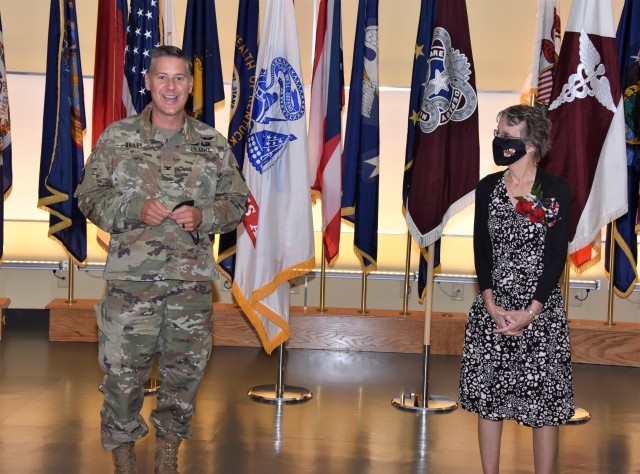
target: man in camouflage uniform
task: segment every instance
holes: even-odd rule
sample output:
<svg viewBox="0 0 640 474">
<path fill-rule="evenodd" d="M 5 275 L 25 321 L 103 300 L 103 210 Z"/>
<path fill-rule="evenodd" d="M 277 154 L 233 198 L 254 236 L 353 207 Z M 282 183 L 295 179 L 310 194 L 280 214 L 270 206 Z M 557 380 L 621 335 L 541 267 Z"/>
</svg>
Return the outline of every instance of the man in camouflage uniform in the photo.
<svg viewBox="0 0 640 474">
<path fill-rule="evenodd" d="M 134 442 L 147 434 L 149 429 L 140 414 L 143 401 L 143 385 L 149 378 L 154 355 L 159 354 L 158 369 L 162 379 L 157 398 L 157 406 L 150 418 L 156 430 L 156 472 L 177 472 L 177 452 L 181 439 L 191 437 L 190 422 L 200 381 L 212 348 L 212 314 L 211 279 L 217 276 L 209 233 L 225 233 L 236 228 L 243 218 L 248 191 L 226 140 L 214 129 L 185 115 L 184 106 L 194 84 L 186 57 L 177 47 L 163 46 L 152 50 L 150 67 L 145 79 L 153 101 L 140 114 L 112 124 L 101 136 L 88 160 L 76 192 L 82 212 L 101 229 L 112 233 L 105 271 L 107 295 L 96 307 L 99 330 L 99 363 L 106 375 L 103 382 L 104 402 L 101 412 L 101 430 L 103 446 L 112 451 L 116 472 L 136 472 Z"/>
</svg>

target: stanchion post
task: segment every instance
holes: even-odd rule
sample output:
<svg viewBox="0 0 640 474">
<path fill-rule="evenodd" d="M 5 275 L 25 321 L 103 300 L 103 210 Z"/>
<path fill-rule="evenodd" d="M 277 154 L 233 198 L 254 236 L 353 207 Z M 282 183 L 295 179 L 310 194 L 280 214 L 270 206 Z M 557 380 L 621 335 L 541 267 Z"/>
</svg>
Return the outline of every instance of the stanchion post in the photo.
<svg viewBox="0 0 640 474">
<path fill-rule="evenodd" d="M 253 401 L 270 404 L 293 404 L 302 403 L 310 400 L 313 395 L 311 391 L 302 387 L 287 385 L 283 384 L 285 350 L 283 342 L 278 348 L 278 366 L 277 383 L 252 387 L 248 390 L 247 394 Z"/>
<path fill-rule="evenodd" d="M 66 303 L 72 304 L 76 302 L 74 299 L 74 264 L 73 260 L 69 257 L 68 266 L 68 297 Z"/>
<path fill-rule="evenodd" d="M 321 253 L 321 265 L 320 288 L 320 306 L 317 310 L 322 313 L 326 312 L 325 301 L 325 294 L 326 272 L 326 266 L 324 252 L 324 245 L 323 243 Z"/>
<path fill-rule="evenodd" d="M 607 323 L 608 326 L 612 326 L 615 324 L 613 320 L 614 294 L 614 269 L 615 261 L 614 257 L 615 247 L 615 242 L 616 222 L 615 220 L 611 222 L 610 238 L 609 255 L 609 285 L 608 300 Z"/>
<path fill-rule="evenodd" d="M 407 232 L 407 245 L 406 249 L 405 270 L 404 280 L 403 295 L 403 309 L 401 313 L 403 315 L 407 315 L 411 313 L 408 310 L 409 291 L 410 285 L 410 270 L 411 248 L 411 236 L 410 232 Z"/>
<path fill-rule="evenodd" d="M 434 260 L 435 244 L 433 243 L 428 246 L 428 253 L 427 268 L 428 276 L 426 289 L 427 299 L 425 306 L 424 336 L 423 355 L 422 388 L 422 393 L 404 393 L 399 396 L 392 399 L 392 405 L 397 408 L 410 411 L 417 411 L 425 413 L 435 412 L 444 413 L 452 411 L 456 409 L 458 405 L 456 401 L 447 397 L 436 395 L 429 395 L 428 388 L 428 365 L 430 341 L 431 322 L 433 299 L 434 277 L 433 273 L 434 267 Z"/>
<path fill-rule="evenodd" d="M 360 313 L 364 314 L 368 312 L 366 308 L 367 290 L 367 273 L 363 268 L 362 277 L 361 299 L 361 304 Z"/>
</svg>

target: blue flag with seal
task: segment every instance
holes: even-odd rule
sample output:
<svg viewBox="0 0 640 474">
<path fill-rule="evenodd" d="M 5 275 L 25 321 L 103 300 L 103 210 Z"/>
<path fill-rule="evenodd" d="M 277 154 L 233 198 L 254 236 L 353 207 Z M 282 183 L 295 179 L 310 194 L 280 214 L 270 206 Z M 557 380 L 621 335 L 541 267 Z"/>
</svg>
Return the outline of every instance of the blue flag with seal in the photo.
<svg viewBox="0 0 640 474">
<path fill-rule="evenodd" d="M 236 34 L 236 40 L 234 46 L 234 63 L 231 93 L 230 122 L 228 132 L 228 140 L 238 164 L 239 169 L 243 169 L 245 149 L 250 121 L 253 92 L 253 86 L 255 82 L 256 64 L 258 53 L 258 34 L 259 0 L 246 0 L 239 3 Z M 235 270 L 236 250 L 236 242 L 237 232 L 233 231 L 220 236 L 219 240 L 217 264 L 221 272 L 229 281 L 233 282 Z"/>
<path fill-rule="evenodd" d="M 84 96 L 79 39 L 75 2 L 71 0 L 52 0 L 51 4 L 48 43 L 42 144 L 39 183 L 38 206 L 50 213 L 49 237 L 61 244 L 70 258 L 78 265 L 85 266 L 87 257 L 86 219 L 78 208 L 77 200 L 73 195 L 79 181 L 84 164 L 83 141 L 86 126 L 85 119 Z"/>
<path fill-rule="evenodd" d="M 343 165 L 341 215 L 345 220 L 354 225 L 354 250 L 361 264 L 364 273 L 368 273 L 377 268 L 377 244 L 379 181 L 379 90 L 378 67 L 378 0 L 359 0 L 353 62 L 350 86 L 346 130 L 343 157 Z"/>
<path fill-rule="evenodd" d="M 129 93 L 125 95 L 125 105 L 127 109 L 127 115 L 132 115 L 141 112 L 151 99 L 149 92 L 146 90 L 144 78 L 150 63 L 150 53 L 153 48 L 162 44 L 163 33 L 161 12 L 160 7 L 162 0 L 131 0 L 127 29 L 127 43 L 125 49 L 125 76 L 127 83 L 126 88 Z"/>
<path fill-rule="evenodd" d="M 640 229 L 638 222 L 638 207 L 640 179 L 640 79 L 640 0 L 626 0 L 618 26 L 616 37 L 624 108 L 627 167 L 628 212 L 616 220 L 613 277 L 610 273 L 609 261 L 611 236 L 611 223 L 607 227 L 607 238 L 605 256 L 605 269 L 613 283 L 616 294 L 621 297 L 629 297 L 638 280 L 637 263 L 637 233 Z"/>
<path fill-rule="evenodd" d="M 12 186 L 12 161 L 10 115 L 7 84 L 2 24 L 0 18 L 0 164 L 2 177 L 0 184 L 1 184 L 2 198 L 0 198 L 0 262 L 1 264 L 3 253 L 4 215 L 4 200 L 9 196 Z"/>
<path fill-rule="evenodd" d="M 185 23 L 183 42 L 183 50 L 191 62 L 193 71 L 193 89 L 186 107 L 187 113 L 191 116 L 215 128 L 215 105 L 224 100 L 224 89 L 218 37 L 215 5 L 215 1 L 188 0 Z"/>
<path fill-rule="evenodd" d="M 429 50 L 436 16 L 437 0 L 422 0 L 421 4 L 415 49 L 412 75 L 406 145 L 402 195 L 403 214 L 406 218 L 406 207 L 411 181 L 411 176 L 413 168 L 413 149 L 416 132 L 420 123 L 420 113 L 425 80 L 428 70 Z M 418 276 L 418 286 L 419 302 L 422 303 L 425 295 L 427 278 L 427 262 L 428 252 L 426 248 L 421 248 L 420 253 Z M 435 242 L 434 271 L 439 269 L 440 263 L 440 238 Z"/>
</svg>

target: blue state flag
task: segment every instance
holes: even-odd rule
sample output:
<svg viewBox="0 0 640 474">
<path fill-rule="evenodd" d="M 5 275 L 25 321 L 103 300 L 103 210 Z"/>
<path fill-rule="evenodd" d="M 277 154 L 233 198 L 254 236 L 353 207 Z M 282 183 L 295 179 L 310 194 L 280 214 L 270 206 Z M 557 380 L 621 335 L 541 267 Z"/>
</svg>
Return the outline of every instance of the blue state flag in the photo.
<svg viewBox="0 0 640 474">
<path fill-rule="evenodd" d="M 354 225 L 354 250 L 365 274 L 377 268 L 377 240 L 379 181 L 379 90 L 378 67 L 378 0 L 359 0 L 353 64 L 350 85 L 346 131 L 343 156 L 342 191 L 341 213 L 343 218 Z"/>
<path fill-rule="evenodd" d="M 127 115 L 139 114 L 151 100 L 150 93 L 146 90 L 144 77 L 148 69 L 150 61 L 150 53 L 153 48 L 162 44 L 162 21 L 160 9 L 161 0 L 131 0 L 127 28 L 127 41 L 125 49 L 125 76 L 127 83 L 125 89 L 129 92 L 125 94 L 125 105 L 127 109 Z"/>
<path fill-rule="evenodd" d="M 79 265 L 84 265 L 87 258 L 86 219 L 77 206 L 77 200 L 73 195 L 84 165 L 83 141 L 86 125 L 85 120 L 84 97 L 78 28 L 76 16 L 75 0 L 52 0 L 51 4 L 48 43 L 42 142 L 38 202 L 38 206 L 50 213 L 49 237 L 59 242 L 73 261 Z"/>
<path fill-rule="evenodd" d="M 10 122 L 10 115 L 7 84 L 3 36 L 2 31 L 2 24 L 0 18 L 0 164 L 2 177 L 0 182 L 2 198 L 0 196 L 0 263 L 3 255 L 4 212 L 4 201 L 8 196 L 12 187 L 11 131 Z"/>
<path fill-rule="evenodd" d="M 411 86 L 408 123 L 402 195 L 403 212 L 406 216 L 406 207 L 411 181 L 411 174 L 413 170 L 413 149 L 416 132 L 420 123 L 420 113 L 423 93 L 428 70 L 429 50 L 436 16 L 437 0 L 422 0 L 420 11 L 414 57 Z M 422 303 L 425 295 L 428 268 L 427 263 L 428 252 L 426 248 L 421 248 L 418 275 L 418 284 L 419 302 Z M 440 266 L 440 238 L 435 243 L 434 270 Z"/>
<path fill-rule="evenodd" d="M 611 223 L 607 227 L 607 239 L 605 257 L 605 269 L 613 283 L 616 294 L 621 297 L 629 296 L 638 280 L 637 263 L 637 233 L 640 229 L 637 218 L 640 180 L 640 97 L 640 83 L 640 0 L 626 0 L 616 34 L 624 110 L 627 165 L 628 212 L 616 220 L 613 279 L 610 273 L 609 259 L 611 232 Z"/>
<path fill-rule="evenodd" d="M 183 42 L 183 50 L 191 62 L 193 71 L 193 89 L 187 107 L 189 115 L 213 127 L 215 126 L 215 104 L 224 100 L 224 88 L 221 64 L 217 27 L 215 4 L 213 0 L 206 1 L 200 0 L 188 0 L 185 23 Z"/>
<path fill-rule="evenodd" d="M 240 1 L 237 21 L 236 38 L 234 46 L 234 63 L 231 93 L 230 122 L 228 132 L 228 140 L 238 164 L 239 169 L 243 169 L 244 157 L 249 129 L 251 113 L 251 108 L 256 71 L 256 64 L 258 53 L 258 34 L 259 0 Z M 235 231 L 220 235 L 219 241 L 217 262 L 221 273 L 233 283 L 235 270 L 237 232 Z"/>
</svg>

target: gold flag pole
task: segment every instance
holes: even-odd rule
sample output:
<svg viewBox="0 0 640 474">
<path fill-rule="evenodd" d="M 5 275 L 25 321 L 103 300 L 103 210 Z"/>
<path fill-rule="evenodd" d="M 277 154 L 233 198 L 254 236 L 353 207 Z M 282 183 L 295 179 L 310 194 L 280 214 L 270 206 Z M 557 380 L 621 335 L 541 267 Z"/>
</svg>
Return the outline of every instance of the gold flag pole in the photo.
<svg viewBox="0 0 640 474">
<path fill-rule="evenodd" d="M 324 253 L 324 245 L 322 245 L 321 256 L 321 266 L 320 289 L 320 306 L 317 310 L 322 313 L 326 312 L 325 301 L 325 295 L 326 273 L 326 267 Z"/>
<path fill-rule="evenodd" d="M 367 273 L 365 269 L 363 269 L 362 276 L 362 283 L 361 300 L 361 304 L 360 313 L 364 314 L 368 312 L 366 308 L 367 288 Z"/>
<path fill-rule="evenodd" d="M 68 266 L 68 279 L 69 277 L 68 286 L 68 297 L 66 303 L 72 304 L 76 302 L 74 299 L 74 264 L 73 260 L 69 257 Z"/>
<path fill-rule="evenodd" d="M 611 222 L 610 238 L 609 255 L 609 285 L 608 300 L 607 323 L 608 326 L 612 326 L 615 325 L 613 318 L 614 296 L 614 260 L 615 242 L 616 222 L 615 220 Z"/>
<path fill-rule="evenodd" d="M 410 232 L 407 232 L 407 241 L 406 254 L 405 271 L 403 293 L 403 311 L 399 314 L 406 315 L 411 314 L 408 310 L 409 291 L 410 283 L 410 271 L 411 249 L 411 236 Z"/>
</svg>

